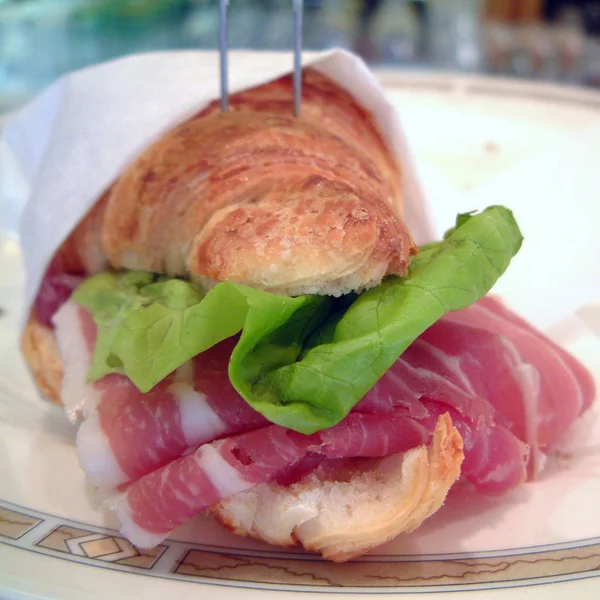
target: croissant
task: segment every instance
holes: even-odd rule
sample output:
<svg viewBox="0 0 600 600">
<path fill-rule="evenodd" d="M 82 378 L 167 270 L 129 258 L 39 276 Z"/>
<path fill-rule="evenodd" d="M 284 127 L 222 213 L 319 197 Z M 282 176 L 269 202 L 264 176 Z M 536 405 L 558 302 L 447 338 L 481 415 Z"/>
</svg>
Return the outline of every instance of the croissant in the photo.
<svg viewBox="0 0 600 600">
<path fill-rule="evenodd" d="M 210 282 L 231 281 L 289 295 L 316 294 L 337 295 L 378 285 L 386 274 L 404 275 L 415 245 L 402 220 L 401 174 L 370 116 L 344 89 L 313 69 L 305 72 L 301 118 L 294 118 L 291 109 L 291 77 L 286 77 L 231 97 L 230 111 L 222 114 L 216 101 L 193 118 L 178 126 L 151 145 L 128 167 L 62 248 L 61 263 L 89 274 L 109 267 L 139 269 Z"/>
<path fill-rule="evenodd" d="M 315 294 L 339 295 L 374 287 L 388 274 L 404 275 L 416 247 L 402 219 L 402 174 L 369 114 L 349 93 L 315 70 L 307 69 L 304 75 L 302 114 L 298 119 L 291 114 L 292 82 L 289 76 L 230 97 L 230 110 L 223 114 L 216 102 L 156 140 L 115 181 L 57 251 L 50 268 L 53 275 L 73 273 L 88 275 L 110 269 L 143 270 L 183 277 L 208 285 L 227 280 L 286 295 Z M 365 471 L 360 460 L 350 481 L 347 473 L 314 474 L 288 490 L 270 482 L 214 506 L 213 513 L 234 531 L 285 546 L 296 541 L 333 560 L 347 560 L 417 525 L 439 507 L 460 472 L 463 441 L 447 415 L 441 419 L 430 447 L 422 446 L 407 453 L 375 461 Z M 23 351 L 41 392 L 60 403 L 64 366 L 49 318 L 41 318 L 35 304 L 22 339 Z M 310 523 L 288 523 L 289 528 L 272 535 L 278 517 L 302 490 L 321 495 Z M 354 505 L 362 529 L 348 533 L 348 520 L 336 512 L 335 499 L 341 494 Z M 264 496 L 259 506 L 274 506 L 274 514 L 257 514 L 252 524 L 239 521 L 257 494 Z M 377 503 L 378 494 L 384 490 L 386 501 Z"/>
</svg>

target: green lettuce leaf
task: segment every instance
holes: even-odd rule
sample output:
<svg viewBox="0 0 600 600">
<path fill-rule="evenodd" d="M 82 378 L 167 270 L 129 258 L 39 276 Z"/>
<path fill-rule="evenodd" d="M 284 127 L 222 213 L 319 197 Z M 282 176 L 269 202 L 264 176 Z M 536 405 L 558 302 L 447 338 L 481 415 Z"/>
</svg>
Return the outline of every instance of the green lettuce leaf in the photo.
<svg viewBox="0 0 600 600">
<path fill-rule="evenodd" d="M 95 381 L 110 373 L 126 374 L 141 392 L 147 392 L 170 373 L 190 359 L 225 339 L 238 333 L 244 328 L 268 335 L 275 330 L 287 331 L 292 327 L 299 341 L 281 349 L 286 358 L 280 358 L 286 365 L 288 354 L 294 361 L 304 338 L 328 314 L 332 299 L 320 296 L 284 297 L 240 285 L 225 282 L 218 285 L 205 294 L 196 286 L 186 281 L 139 272 L 106 272 L 87 279 L 74 292 L 73 299 L 90 312 L 97 326 L 97 340 L 88 377 L 88 381 Z"/>
<path fill-rule="evenodd" d="M 343 418 L 406 349 L 422 332 L 448 312 L 464 308 L 486 295 L 520 248 L 523 238 L 510 210 L 495 205 L 480 213 L 459 215 L 456 225 L 441 241 L 423 247 L 404 278 L 393 278 L 362 294 L 335 299 L 319 296 L 284 297 L 231 283 L 220 283 L 205 294 L 196 286 L 184 281 L 142 273 L 106 273 L 89 278 L 74 292 L 74 299 L 90 311 L 98 327 L 98 339 L 88 379 L 95 380 L 110 372 L 125 373 L 141 391 L 147 391 L 186 361 L 227 337 L 243 332 L 230 359 L 229 378 L 240 394 L 270 421 L 306 434 L 332 426 Z"/>
</svg>

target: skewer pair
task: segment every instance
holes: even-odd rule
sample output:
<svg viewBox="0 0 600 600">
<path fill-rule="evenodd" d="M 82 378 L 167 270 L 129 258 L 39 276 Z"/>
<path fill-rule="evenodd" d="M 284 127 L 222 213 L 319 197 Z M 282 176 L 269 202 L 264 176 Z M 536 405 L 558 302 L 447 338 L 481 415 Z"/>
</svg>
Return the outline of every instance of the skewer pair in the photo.
<svg viewBox="0 0 600 600">
<path fill-rule="evenodd" d="M 293 4 L 295 16 L 294 52 L 293 71 L 293 93 L 294 115 L 299 116 L 301 108 L 302 82 L 301 54 L 302 52 L 303 0 L 293 0 Z M 228 110 L 228 69 L 227 54 L 228 50 L 227 35 L 227 11 L 229 0 L 220 0 L 219 14 L 220 18 L 220 33 L 219 37 L 220 59 L 221 108 L 224 113 Z"/>
</svg>

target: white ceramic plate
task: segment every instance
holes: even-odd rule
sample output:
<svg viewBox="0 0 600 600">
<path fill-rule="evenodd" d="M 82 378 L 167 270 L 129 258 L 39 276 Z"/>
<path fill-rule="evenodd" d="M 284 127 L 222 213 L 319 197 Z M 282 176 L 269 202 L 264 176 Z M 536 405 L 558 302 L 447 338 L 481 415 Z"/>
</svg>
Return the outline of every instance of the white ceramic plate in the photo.
<svg viewBox="0 0 600 600">
<path fill-rule="evenodd" d="M 278 596 L 293 599 L 302 594 L 320 595 L 391 594 L 439 598 L 442 592 L 464 592 L 470 599 L 556 599 L 574 593 L 587 600 L 600 595 L 600 515 L 597 506 L 600 490 L 600 409 L 597 402 L 593 412 L 578 424 L 560 451 L 551 457 L 545 477 L 500 500 L 453 493 L 445 507 L 414 534 L 399 538 L 361 561 L 336 566 L 299 552 L 283 551 L 228 535 L 208 519 L 199 519 L 150 552 L 139 552 L 118 534 L 113 517 L 99 507 L 79 470 L 72 445 L 73 433 L 60 410 L 39 400 L 18 350 L 18 323 L 24 278 L 17 247 L 5 242 L 0 252 L 0 552 L 0 597 L 7 598 L 216 598 L 221 596 L 248 599 L 263 597 L 265 590 L 279 590 Z M 592 93 L 479 78 L 459 78 L 451 76 L 381 74 L 385 84 L 402 113 L 419 162 L 459 193 L 475 188 L 523 160 L 584 129 L 600 114 L 600 97 Z M 593 306 L 586 309 L 585 321 L 576 315 L 548 332 L 587 364 L 600 380 L 600 340 L 589 329 L 600 325 L 599 312 Z"/>
</svg>

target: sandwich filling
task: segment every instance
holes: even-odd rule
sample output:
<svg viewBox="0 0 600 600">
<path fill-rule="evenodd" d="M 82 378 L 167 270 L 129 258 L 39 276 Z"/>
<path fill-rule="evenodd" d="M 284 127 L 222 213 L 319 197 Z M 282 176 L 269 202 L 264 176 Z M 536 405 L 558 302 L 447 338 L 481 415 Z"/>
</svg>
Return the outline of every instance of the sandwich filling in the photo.
<svg viewBox="0 0 600 600">
<path fill-rule="evenodd" d="M 150 391 L 142 394 L 126 376 L 112 373 L 91 384 L 84 379 L 94 347 L 96 328 L 89 312 L 70 300 L 55 315 L 56 333 L 66 366 L 62 395 L 68 414 L 84 416 L 77 434 L 77 455 L 90 483 L 108 493 L 109 504 L 122 523 L 122 531 L 136 546 L 147 547 L 157 544 L 176 527 L 201 512 L 238 493 L 268 483 L 293 492 L 311 473 L 347 470 L 358 459 L 377 459 L 404 454 L 430 445 L 442 419 L 448 419 L 460 435 L 461 445 L 453 483 L 459 471 L 464 482 L 487 494 L 505 494 L 539 470 L 545 453 L 592 402 L 595 390 L 588 374 L 572 357 L 514 315 L 495 299 L 485 298 L 467 308 L 444 316 L 409 346 L 380 379 L 338 424 L 307 436 L 271 423 L 244 401 L 228 379 L 227 370 L 237 339 L 228 338 L 187 362 Z"/>
<path fill-rule="evenodd" d="M 206 291 L 190 281 L 139 271 L 106 272 L 81 280 L 62 280 L 51 298 L 41 290 L 37 311 L 62 303 L 52 320 L 65 367 L 61 397 L 72 420 L 83 419 L 77 434 L 77 454 L 90 482 L 105 491 L 129 541 L 141 547 L 153 547 L 188 519 L 230 497 L 267 483 L 292 489 L 311 473 L 345 472 L 347 461 L 410 455 L 415 449 L 436 446 L 436 431 L 454 431 L 446 488 L 436 493 L 442 499 L 458 475 L 482 493 L 503 494 L 537 473 L 548 450 L 593 400 L 594 387 L 589 375 L 572 357 L 486 294 L 517 252 L 523 239 L 510 210 L 493 206 L 478 214 L 461 215 L 442 241 L 422 247 L 404 277 L 391 277 L 373 289 L 339 298 L 312 295 L 288 297 L 225 281 Z"/>
<path fill-rule="evenodd" d="M 394 277 L 359 295 L 347 295 L 338 299 L 315 295 L 287 297 L 228 282 L 220 283 L 205 293 L 194 283 L 144 272 L 108 272 L 89 278 L 76 289 L 72 299 L 91 313 L 98 331 L 88 379 L 93 382 L 111 373 L 126 375 L 140 392 L 147 392 L 188 361 L 223 340 L 241 334 L 229 361 L 229 377 L 237 392 L 256 410 L 271 422 L 308 435 L 339 423 L 406 349 L 423 332 L 445 314 L 466 307 L 486 295 L 521 246 L 522 236 L 511 212 L 502 207 L 492 207 L 479 214 L 461 215 L 443 241 L 424 247 L 410 265 L 407 277 Z"/>
</svg>

